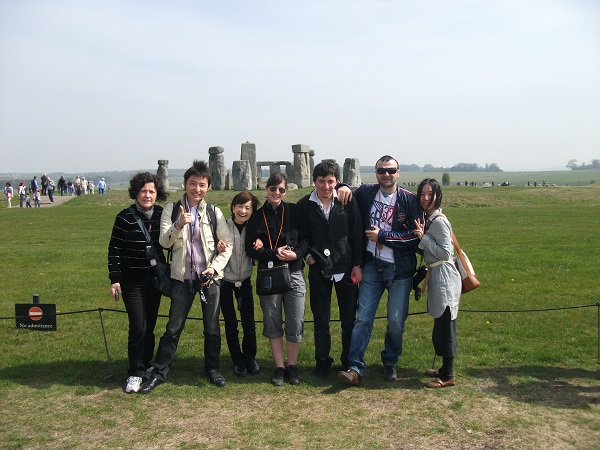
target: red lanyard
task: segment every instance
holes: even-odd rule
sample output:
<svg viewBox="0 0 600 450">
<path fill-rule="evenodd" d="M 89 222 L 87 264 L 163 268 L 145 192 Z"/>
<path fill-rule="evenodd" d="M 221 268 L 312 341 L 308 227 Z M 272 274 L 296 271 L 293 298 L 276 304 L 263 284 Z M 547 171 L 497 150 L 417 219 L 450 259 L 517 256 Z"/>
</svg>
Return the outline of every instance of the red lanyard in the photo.
<svg viewBox="0 0 600 450">
<path fill-rule="evenodd" d="M 272 241 L 266 218 L 265 211 L 264 213 L 264 208 L 262 209 L 265 225 L 269 240 L 270 248 L 271 249 L 276 249 L 279 240 L 282 232 L 282 226 L 283 228 L 285 209 L 283 203 L 281 204 L 282 208 L 282 216 L 280 228 L 275 245 L 275 247 L 273 247 Z M 275 218 L 276 216 L 276 210 L 275 212 Z"/>
</svg>

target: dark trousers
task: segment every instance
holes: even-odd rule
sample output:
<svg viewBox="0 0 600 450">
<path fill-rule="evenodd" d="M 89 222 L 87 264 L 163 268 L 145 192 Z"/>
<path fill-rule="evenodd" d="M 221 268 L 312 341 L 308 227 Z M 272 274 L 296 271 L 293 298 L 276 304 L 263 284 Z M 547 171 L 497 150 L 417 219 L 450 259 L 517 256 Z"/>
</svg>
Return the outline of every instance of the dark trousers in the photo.
<svg viewBox="0 0 600 450">
<path fill-rule="evenodd" d="M 454 358 L 457 354 L 456 324 L 456 320 L 451 320 L 451 315 L 450 308 L 447 306 L 444 312 L 439 318 L 434 318 L 434 325 L 432 335 L 432 340 L 436 355 L 447 358 Z"/>
<path fill-rule="evenodd" d="M 344 367 L 348 367 L 348 352 L 357 309 L 358 295 L 358 286 L 350 283 L 350 273 L 346 273 L 338 283 L 330 279 L 325 279 L 319 267 L 315 264 L 309 266 L 310 304 L 314 319 L 315 360 L 330 358 L 331 340 L 330 327 L 332 287 L 335 283 L 341 326 L 341 335 L 342 345 L 341 362 Z"/>
<path fill-rule="evenodd" d="M 170 365 L 175 355 L 180 337 L 184 329 L 187 317 L 195 298 L 198 293 L 190 288 L 190 284 L 186 281 L 172 280 L 171 305 L 166 330 L 159 343 L 154 365 L 154 375 L 158 378 L 165 380 L 170 369 Z M 214 282 L 203 290 L 207 303 L 201 302 L 204 332 L 204 354 L 205 362 L 204 366 L 205 372 L 213 369 L 219 371 L 219 361 L 221 342 L 219 319 L 220 308 L 219 303 L 219 288 Z"/>
<path fill-rule="evenodd" d="M 247 364 L 255 360 L 257 350 L 256 329 L 254 318 L 254 301 L 250 276 L 244 280 L 238 289 L 233 282 L 223 281 L 220 290 L 220 304 L 225 324 L 225 331 L 228 348 L 234 365 L 240 365 Z M 240 348 L 237 316 L 234 301 L 234 295 L 237 302 L 237 308 L 240 312 L 240 316 L 243 333 L 242 343 Z"/>
<path fill-rule="evenodd" d="M 153 288 L 149 282 L 137 284 L 121 282 L 121 288 L 124 305 L 127 311 L 129 320 L 128 351 L 129 366 L 128 373 L 131 376 L 145 376 L 145 370 L 153 364 L 151 364 L 155 346 L 155 337 L 154 332 L 161 300 L 161 292 Z"/>
</svg>

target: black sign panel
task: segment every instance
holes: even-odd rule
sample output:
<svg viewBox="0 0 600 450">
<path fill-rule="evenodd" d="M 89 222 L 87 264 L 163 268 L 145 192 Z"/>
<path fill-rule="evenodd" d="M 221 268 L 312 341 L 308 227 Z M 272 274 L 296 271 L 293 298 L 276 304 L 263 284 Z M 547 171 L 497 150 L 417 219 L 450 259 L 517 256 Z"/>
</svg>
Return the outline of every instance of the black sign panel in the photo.
<svg viewBox="0 0 600 450">
<path fill-rule="evenodd" d="M 57 331 L 56 316 L 56 304 L 48 304 L 32 303 L 30 304 L 15 304 L 16 325 L 18 329 L 28 329 L 44 331 Z"/>
</svg>

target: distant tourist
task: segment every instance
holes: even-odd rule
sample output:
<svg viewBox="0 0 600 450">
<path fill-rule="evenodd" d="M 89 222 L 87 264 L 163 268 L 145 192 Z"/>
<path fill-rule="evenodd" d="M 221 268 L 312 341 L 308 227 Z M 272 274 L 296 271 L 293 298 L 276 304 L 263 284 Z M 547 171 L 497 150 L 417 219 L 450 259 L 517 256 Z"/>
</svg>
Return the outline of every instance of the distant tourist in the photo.
<svg viewBox="0 0 600 450">
<path fill-rule="evenodd" d="M 31 204 L 31 199 L 29 195 L 30 194 L 26 194 L 25 199 L 26 206 L 27 208 L 31 208 L 32 207 Z"/>
<path fill-rule="evenodd" d="M 105 194 L 106 192 L 106 183 L 104 178 L 100 178 L 102 179 L 98 182 L 98 186 L 97 184 L 99 194 Z"/>
<path fill-rule="evenodd" d="M 73 182 L 74 195 L 79 196 L 82 194 L 82 182 L 79 176 L 76 176 Z"/>
<path fill-rule="evenodd" d="M 13 195 L 13 189 L 10 182 L 7 182 L 5 185 L 4 192 L 6 196 L 7 206 L 7 208 L 11 208 L 11 202 Z"/>
<path fill-rule="evenodd" d="M 35 193 L 36 189 L 39 189 L 38 181 L 37 180 L 37 176 L 34 176 L 30 183 L 30 193 L 33 195 Z"/>
<path fill-rule="evenodd" d="M 130 181 L 129 197 L 135 201 L 132 207 L 123 210 L 116 216 L 108 249 L 108 273 L 111 284 L 110 293 L 114 300 L 118 301 L 121 296 L 129 317 L 128 352 L 129 369 L 125 389 L 126 394 L 138 392 L 152 365 L 155 343 L 154 329 L 156 324 L 161 298 L 161 292 L 153 286 L 152 279 L 155 275 L 152 262 L 155 252 L 148 252 L 146 235 L 138 224 L 136 218 L 140 219 L 143 226 L 147 229 L 159 259 L 164 263 L 165 258 L 159 242 L 160 220 L 163 208 L 155 204 L 156 200 L 165 201 L 168 194 L 158 177 L 147 172 L 134 175 Z"/>
<path fill-rule="evenodd" d="M 53 180 L 49 177 L 47 177 L 47 194 L 49 198 L 50 202 L 50 204 L 53 204 L 53 194 L 56 186 Z"/>
<path fill-rule="evenodd" d="M 60 191 L 61 197 L 65 193 L 67 188 L 66 181 L 64 177 L 65 176 L 61 176 L 58 182 L 58 187 Z"/>
<path fill-rule="evenodd" d="M 40 202 L 40 189 L 38 188 L 36 188 L 33 194 L 34 203 L 34 207 L 41 207 Z"/>
<path fill-rule="evenodd" d="M 41 180 L 41 195 L 43 196 L 47 195 L 48 180 L 48 176 L 45 174 L 44 173 L 41 177 L 40 182 Z"/>
<path fill-rule="evenodd" d="M 23 208 L 25 203 L 26 193 L 27 195 L 27 189 L 24 182 L 20 181 L 18 188 L 18 192 L 20 203 L 20 207 Z"/>
<path fill-rule="evenodd" d="M 415 220 L 416 227 L 414 234 L 420 239 L 419 248 L 424 251 L 423 256 L 428 268 L 428 273 L 423 284 L 422 292 L 427 292 L 427 311 L 434 319 L 432 339 L 436 355 L 443 358 L 442 366 L 437 370 L 433 368 L 426 371 L 425 375 L 433 377 L 433 381 L 424 384 L 429 388 L 441 388 L 455 385 L 453 363 L 457 353 L 456 322 L 462 285 L 460 273 L 453 260 L 454 248 L 452 237 L 452 226 L 440 208 L 442 197 L 441 185 L 434 179 L 426 178 L 420 184 L 417 191 L 420 209 L 425 213 L 425 221 Z"/>
</svg>

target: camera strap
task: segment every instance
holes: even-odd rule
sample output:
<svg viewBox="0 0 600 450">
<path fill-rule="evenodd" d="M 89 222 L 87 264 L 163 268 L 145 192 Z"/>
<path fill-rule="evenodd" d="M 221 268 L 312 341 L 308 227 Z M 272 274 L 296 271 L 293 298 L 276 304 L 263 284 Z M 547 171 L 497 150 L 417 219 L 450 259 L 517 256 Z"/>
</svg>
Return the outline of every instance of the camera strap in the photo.
<svg viewBox="0 0 600 450">
<path fill-rule="evenodd" d="M 151 266 L 155 266 L 158 261 L 159 261 L 158 254 L 155 247 L 150 235 L 148 231 L 144 225 L 136 209 L 132 205 L 128 209 L 133 216 L 141 230 L 143 232 L 149 246 L 151 246 L 153 251 L 153 260 L 150 260 Z"/>
</svg>

